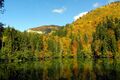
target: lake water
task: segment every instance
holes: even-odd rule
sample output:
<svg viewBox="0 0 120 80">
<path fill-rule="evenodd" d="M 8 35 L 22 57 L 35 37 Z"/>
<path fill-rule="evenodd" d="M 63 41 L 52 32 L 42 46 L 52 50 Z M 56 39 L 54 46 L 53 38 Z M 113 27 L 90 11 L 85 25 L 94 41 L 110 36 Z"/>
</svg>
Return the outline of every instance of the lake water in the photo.
<svg viewBox="0 0 120 80">
<path fill-rule="evenodd" d="M 49 60 L 33 62 L 15 63 L 0 63 L 0 80 L 120 80 L 120 60 L 110 59 L 96 59 L 98 60 L 84 59 L 52 59 L 54 60 Z"/>
</svg>

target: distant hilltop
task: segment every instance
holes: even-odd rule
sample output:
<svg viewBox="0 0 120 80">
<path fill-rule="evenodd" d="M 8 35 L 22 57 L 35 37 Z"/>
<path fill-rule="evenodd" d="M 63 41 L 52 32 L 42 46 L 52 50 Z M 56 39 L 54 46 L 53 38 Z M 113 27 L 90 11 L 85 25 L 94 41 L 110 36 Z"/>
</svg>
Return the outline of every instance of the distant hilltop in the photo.
<svg viewBox="0 0 120 80">
<path fill-rule="evenodd" d="M 42 34 L 47 34 L 53 31 L 59 30 L 61 27 L 62 26 L 54 25 L 46 25 L 38 27 L 34 28 L 31 28 L 26 31 L 29 32 L 30 32 Z"/>
</svg>

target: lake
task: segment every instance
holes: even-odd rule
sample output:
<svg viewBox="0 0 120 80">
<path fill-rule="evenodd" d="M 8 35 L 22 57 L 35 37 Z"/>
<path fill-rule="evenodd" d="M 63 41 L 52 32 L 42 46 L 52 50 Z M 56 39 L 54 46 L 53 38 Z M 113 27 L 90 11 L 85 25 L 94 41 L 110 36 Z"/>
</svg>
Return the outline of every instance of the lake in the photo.
<svg viewBox="0 0 120 80">
<path fill-rule="evenodd" d="M 98 59 L 94 60 L 90 59 L 54 59 L 50 60 L 38 61 L 31 62 L 7 63 L 0 63 L 0 80 L 120 80 L 120 60 L 114 59 Z"/>
</svg>

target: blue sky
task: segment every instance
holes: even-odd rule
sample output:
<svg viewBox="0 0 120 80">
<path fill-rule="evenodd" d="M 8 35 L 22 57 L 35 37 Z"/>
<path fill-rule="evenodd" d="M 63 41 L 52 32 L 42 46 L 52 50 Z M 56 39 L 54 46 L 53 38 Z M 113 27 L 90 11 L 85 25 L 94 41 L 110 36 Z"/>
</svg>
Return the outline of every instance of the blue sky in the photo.
<svg viewBox="0 0 120 80">
<path fill-rule="evenodd" d="M 4 14 L 0 14 L 0 22 L 5 23 L 3 24 L 9 25 L 21 31 L 27 30 L 27 29 L 40 26 L 43 25 L 64 25 L 72 22 L 80 16 L 81 16 L 91 10 L 103 5 L 107 4 L 107 3 L 115 0 L 5 0 L 5 10 Z"/>
</svg>

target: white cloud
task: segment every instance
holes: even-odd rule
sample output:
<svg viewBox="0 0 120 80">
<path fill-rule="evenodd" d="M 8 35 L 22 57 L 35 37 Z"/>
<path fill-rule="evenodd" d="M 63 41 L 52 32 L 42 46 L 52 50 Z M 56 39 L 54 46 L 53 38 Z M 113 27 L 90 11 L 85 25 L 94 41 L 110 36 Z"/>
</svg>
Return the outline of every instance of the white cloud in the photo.
<svg viewBox="0 0 120 80">
<path fill-rule="evenodd" d="M 83 16 L 84 15 L 85 15 L 89 12 L 83 12 L 75 16 L 74 17 L 74 21 Z"/>
<path fill-rule="evenodd" d="M 116 1 L 120 1 L 120 0 L 108 0 L 108 3 Z"/>
<path fill-rule="evenodd" d="M 65 12 L 66 8 L 64 7 L 62 8 L 57 8 L 52 10 L 53 13 L 56 13 L 61 14 Z"/>
<path fill-rule="evenodd" d="M 99 7 L 101 5 L 97 2 L 93 4 L 93 7 Z"/>
</svg>

